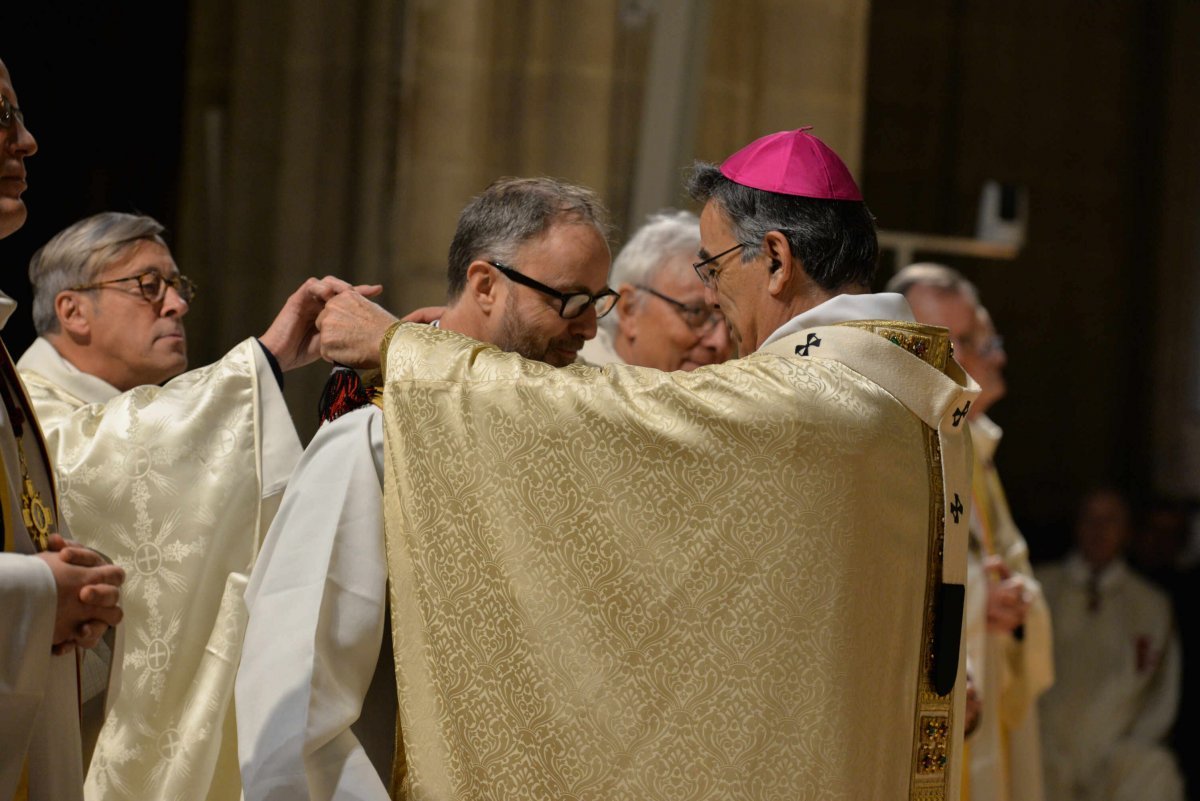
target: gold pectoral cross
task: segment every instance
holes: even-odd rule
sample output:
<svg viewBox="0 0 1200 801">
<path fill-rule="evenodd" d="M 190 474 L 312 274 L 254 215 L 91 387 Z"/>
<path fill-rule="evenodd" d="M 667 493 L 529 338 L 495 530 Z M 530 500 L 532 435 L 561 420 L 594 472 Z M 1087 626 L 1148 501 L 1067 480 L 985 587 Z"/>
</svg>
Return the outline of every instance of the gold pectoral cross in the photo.
<svg viewBox="0 0 1200 801">
<path fill-rule="evenodd" d="M 32 480 L 26 477 L 23 482 L 21 497 L 22 515 L 24 523 L 39 552 L 47 550 L 48 546 L 48 537 L 52 532 L 54 524 L 54 518 L 52 510 L 43 503 L 40 494 L 34 486 Z"/>
</svg>

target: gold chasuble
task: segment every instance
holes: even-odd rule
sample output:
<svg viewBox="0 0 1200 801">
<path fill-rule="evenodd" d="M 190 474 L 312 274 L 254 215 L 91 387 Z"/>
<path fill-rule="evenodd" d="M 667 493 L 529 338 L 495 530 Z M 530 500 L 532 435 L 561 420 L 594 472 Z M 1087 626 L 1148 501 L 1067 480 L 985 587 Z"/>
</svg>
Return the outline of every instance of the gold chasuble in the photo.
<svg viewBox="0 0 1200 801">
<path fill-rule="evenodd" d="M 963 409 L 978 389 L 951 360 L 944 330 L 907 323 L 861 322 L 802 330 L 746 358 L 694 371 L 668 373 L 626 366 L 553 368 L 446 331 L 420 325 L 400 325 L 386 348 L 384 501 L 395 665 L 403 742 L 396 759 L 393 796 L 424 801 L 451 799 L 954 799 L 960 783 L 961 703 L 955 689 L 970 498 L 969 447 Z"/>
<path fill-rule="evenodd" d="M 243 596 L 249 572 L 288 476 L 300 454 L 300 444 L 267 361 L 253 339 L 244 341 L 218 362 L 186 372 L 161 386 L 141 386 L 124 393 L 68 363 L 45 339 L 38 339 L 18 363 L 56 461 L 62 512 L 77 540 L 106 554 L 127 571 L 122 596 L 126 648 L 120 690 L 101 731 L 87 776 L 84 796 L 90 799 L 235 799 L 241 793 L 231 695 L 247 617 Z"/>
</svg>

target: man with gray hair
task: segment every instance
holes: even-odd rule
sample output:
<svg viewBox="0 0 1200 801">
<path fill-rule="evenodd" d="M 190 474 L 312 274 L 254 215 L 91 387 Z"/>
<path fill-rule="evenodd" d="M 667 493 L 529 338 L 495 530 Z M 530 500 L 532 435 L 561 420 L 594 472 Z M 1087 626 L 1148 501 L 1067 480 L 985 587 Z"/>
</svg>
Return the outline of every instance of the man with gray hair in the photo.
<svg viewBox="0 0 1200 801">
<path fill-rule="evenodd" d="M 599 366 L 612 363 L 635 365 L 666 370 L 687 370 L 724 361 L 731 355 L 728 332 L 721 314 L 705 301 L 704 288 L 691 266 L 700 244 L 699 218 L 687 211 L 664 211 L 653 215 L 626 243 L 613 262 L 611 282 L 621 296 L 613 313 L 601 321 L 597 336 L 586 344 L 580 354 L 587 363 Z"/>
<path fill-rule="evenodd" d="M 384 471 L 382 416 L 377 391 L 370 393 L 373 402 L 355 409 L 332 399 L 328 421 L 315 435 L 292 478 L 245 593 L 250 615 L 236 688 L 240 758 L 246 799 L 386 799 L 394 770 L 405 763 L 395 738 L 397 719 L 391 644 L 402 621 L 394 617 L 392 632 L 385 634 L 388 582 L 381 489 Z M 619 296 L 607 286 L 610 262 L 604 208 L 592 191 L 559 180 L 510 178 L 497 181 L 467 204 L 460 216 L 448 257 L 448 304 L 435 324 L 441 329 L 470 337 L 480 349 L 507 351 L 557 368 L 572 364 L 584 342 L 596 334 L 597 320 L 612 309 Z"/>
<path fill-rule="evenodd" d="M 966 785 L 971 801 L 1037 801 L 1044 796 L 1038 735 L 1037 698 L 1053 683 L 1053 657 L 1049 610 L 1029 560 L 1028 547 L 1009 510 L 993 457 L 1003 432 L 985 413 L 1007 390 L 1002 371 L 1007 357 L 974 285 L 955 270 L 937 263 L 918 263 L 901 269 L 888 283 L 887 290 L 904 294 L 918 321 L 948 328 L 957 360 L 980 385 L 980 393 L 964 414 L 972 435 L 974 461 L 964 628 L 965 646 L 973 683 L 980 696 L 981 712 L 977 728 L 967 740 L 968 761 Z"/>
<path fill-rule="evenodd" d="M 177 267 L 156 220 L 140 215 L 102 213 L 73 224 L 35 253 L 30 266 L 37 339 L 18 362 L 56 465 L 63 514 L 78 539 L 128 567 L 126 641 L 120 692 L 99 735 L 85 787 L 90 797 L 112 799 L 237 797 L 239 789 L 230 702 L 246 614 L 241 597 L 261 540 L 301 448 L 281 392 L 282 374 L 317 358 L 314 320 L 323 303 L 313 294 L 314 278 L 292 294 L 264 335 L 243 341 L 216 363 L 187 371 L 185 319 L 197 288 Z"/>
</svg>

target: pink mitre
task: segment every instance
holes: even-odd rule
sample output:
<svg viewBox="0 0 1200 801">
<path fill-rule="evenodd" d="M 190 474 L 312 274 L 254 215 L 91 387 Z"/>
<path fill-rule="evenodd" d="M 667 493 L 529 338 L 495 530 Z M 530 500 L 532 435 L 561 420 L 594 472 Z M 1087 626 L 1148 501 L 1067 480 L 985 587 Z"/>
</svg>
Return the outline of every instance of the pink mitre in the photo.
<svg viewBox="0 0 1200 801">
<path fill-rule="evenodd" d="M 732 181 L 745 186 L 770 192 L 818 199 L 862 201 L 862 195 L 848 169 L 835 152 L 819 139 L 809 133 L 810 125 L 796 130 L 774 133 L 756 140 L 727 158 L 720 166 L 721 173 Z"/>
</svg>

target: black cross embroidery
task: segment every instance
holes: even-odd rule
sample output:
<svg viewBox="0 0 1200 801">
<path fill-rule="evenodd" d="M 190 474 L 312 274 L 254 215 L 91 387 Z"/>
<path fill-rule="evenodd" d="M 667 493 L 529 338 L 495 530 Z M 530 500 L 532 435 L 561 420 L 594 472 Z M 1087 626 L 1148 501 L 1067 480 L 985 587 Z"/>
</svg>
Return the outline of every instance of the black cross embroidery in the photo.
<svg viewBox="0 0 1200 801">
<path fill-rule="evenodd" d="M 965 510 L 961 502 L 959 495 L 955 492 L 954 501 L 950 508 L 955 524 L 958 524 L 960 517 Z"/>
<path fill-rule="evenodd" d="M 958 427 L 967 414 L 971 406 L 971 402 L 969 400 L 965 406 L 965 407 L 955 410 L 953 414 L 953 427 Z"/>
<path fill-rule="evenodd" d="M 822 344 L 820 338 L 814 333 L 808 333 L 806 344 L 796 346 L 795 351 L 796 355 L 809 356 L 809 348 L 818 347 Z"/>
</svg>

